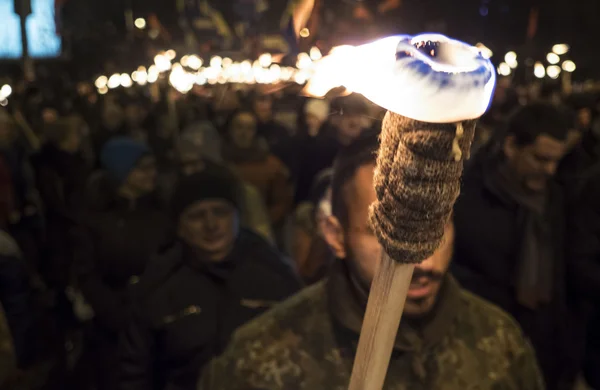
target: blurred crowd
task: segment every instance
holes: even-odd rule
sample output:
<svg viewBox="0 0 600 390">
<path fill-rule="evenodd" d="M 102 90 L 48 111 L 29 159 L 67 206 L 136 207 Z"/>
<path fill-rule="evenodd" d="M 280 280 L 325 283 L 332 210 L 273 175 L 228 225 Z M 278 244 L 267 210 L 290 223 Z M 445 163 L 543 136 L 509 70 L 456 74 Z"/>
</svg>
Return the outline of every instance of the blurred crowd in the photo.
<svg viewBox="0 0 600 390">
<path fill-rule="evenodd" d="M 168 89 L 152 96 L 145 89 L 126 89 L 99 95 L 83 91 L 63 95 L 34 87 L 19 92 L 0 113 L 0 389 L 195 390 L 200 374 L 211 360 L 228 349 L 236 329 L 307 287 L 337 280 L 343 272 L 338 260 L 348 257 L 361 260 L 361 245 L 352 242 L 354 212 L 367 212 L 358 189 L 346 192 L 344 218 L 334 199 L 348 179 L 338 180 L 345 165 L 335 160 L 338 154 L 380 131 L 385 112 L 358 95 L 334 96 L 321 100 L 299 96 L 296 90 L 220 85 L 183 95 Z M 600 388 L 600 97 L 593 93 L 565 94 L 557 84 L 528 89 L 500 83 L 490 110 L 478 124 L 471 157 L 466 166 L 461 195 L 454 210 L 451 239 L 444 240 L 446 265 L 416 273 L 425 287 L 445 279 L 448 266 L 456 284 L 499 307 L 515 319 L 528 341 L 506 341 L 533 346 L 541 375 L 548 389 L 574 389 L 577 382 Z M 339 287 L 334 295 L 343 301 L 348 295 Z M 507 388 L 534 389 L 533 384 Z M 360 188 L 373 188 L 368 179 Z M 361 175 L 359 167 L 349 175 Z"/>
</svg>

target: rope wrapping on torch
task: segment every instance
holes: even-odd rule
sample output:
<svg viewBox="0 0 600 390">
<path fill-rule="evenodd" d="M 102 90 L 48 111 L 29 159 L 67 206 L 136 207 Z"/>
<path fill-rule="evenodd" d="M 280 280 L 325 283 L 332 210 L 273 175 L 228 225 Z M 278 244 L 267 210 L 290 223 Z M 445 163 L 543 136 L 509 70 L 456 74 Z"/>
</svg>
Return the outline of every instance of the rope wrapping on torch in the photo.
<svg viewBox="0 0 600 390">
<path fill-rule="evenodd" d="M 444 232 L 444 227 L 451 215 L 453 206 L 459 194 L 463 162 L 468 156 L 475 129 L 476 121 L 472 120 L 457 123 L 429 123 L 410 119 L 389 111 L 383 121 L 380 146 L 374 180 L 378 200 L 371 207 L 369 215 L 371 225 L 384 249 L 391 258 L 402 263 L 418 263 L 430 257 L 439 246 Z"/>
</svg>

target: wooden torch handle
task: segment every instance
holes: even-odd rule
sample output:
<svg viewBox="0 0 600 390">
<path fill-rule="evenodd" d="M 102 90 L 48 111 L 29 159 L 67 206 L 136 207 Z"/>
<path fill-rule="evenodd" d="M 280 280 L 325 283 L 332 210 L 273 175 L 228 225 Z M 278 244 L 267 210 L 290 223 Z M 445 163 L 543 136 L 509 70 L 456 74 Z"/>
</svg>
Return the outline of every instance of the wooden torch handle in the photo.
<svg viewBox="0 0 600 390">
<path fill-rule="evenodd" d="M 404 308 L 408 290 L 415 265 L 399 263 L 390 258 L 383 250 L 382 257 L 371 287 L 351 377 L 349 390 L 381 390 L 384 384 L 385 379 L 396 336 Z"/>
</svg>

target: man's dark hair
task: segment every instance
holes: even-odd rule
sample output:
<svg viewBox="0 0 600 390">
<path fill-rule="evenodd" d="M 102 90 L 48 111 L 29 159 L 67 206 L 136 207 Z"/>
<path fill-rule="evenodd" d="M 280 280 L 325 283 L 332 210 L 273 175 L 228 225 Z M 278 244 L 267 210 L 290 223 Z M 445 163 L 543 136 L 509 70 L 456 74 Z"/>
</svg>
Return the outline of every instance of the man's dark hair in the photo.
<svg viewBox="0 0 600 390">
<path fill-rule="evenodd" d="M 367 115 L 369 111 L 369 107 L 367 102 L 365 98 L 361 95 L 356 94 L 352 94 L 347 96 L 336 97 L 331 103 L 330 108 L 332 114 L 341 115 L 345 113 L 349 115 L 353 114 L 358 115 Z"/>
<path fill-rule="evenodd" d="M 517 145 L 524 146 L 532 144 L 539 136 L 543 134 L 562 141 L 566 139 L 569 128 L 567 114 L 558 107 L 544 103 L 532 103 L 518 109 L 509 119 L 507 129 L 507 135 L 511 135 L 515 137 Z"/>
<path fill-rule="evenodd" d="M 343 225 L 348 222 L 347 207 L 344 195 L 344 187 L 355 175 L 359 168 L 368 164 L 374 164 L 376 161 L 376 155 L 379 145 L 379 136 L 378 132 L 372 131 L 366 131 L 351 143 L 340 151 L 335 160 L 333 165 L 332 188 L 332 214 L 337 217 Z"/>
</svg>

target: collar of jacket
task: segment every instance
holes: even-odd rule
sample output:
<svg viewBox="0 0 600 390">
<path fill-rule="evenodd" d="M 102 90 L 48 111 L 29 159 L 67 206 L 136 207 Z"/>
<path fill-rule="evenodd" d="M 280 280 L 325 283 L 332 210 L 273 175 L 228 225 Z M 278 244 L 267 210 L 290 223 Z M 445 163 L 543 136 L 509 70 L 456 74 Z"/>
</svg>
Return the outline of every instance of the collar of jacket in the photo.
<svg viewBox="0 0 600 390">
<path fill-rule="evenodd" d="M 420 355 L 427 350 L 439 343 L 451 328 L 453 322 L 456 316 L 456 310 L 460 303 L 460 286 L 451 275 L 447 274 L 438 295 L 438 299 L 431 313 L 425 317 L 418 320 L 403 318 L 396 338 L 394 350 L 404 352 L 414 352 Z M 334 320 L 357 336 L 360 332 L 368 297 L 368 292 L 352 275 L 345 261 L 336 259 L 332 269 L 326 286 L 330 310 Z"/>
</svg>

